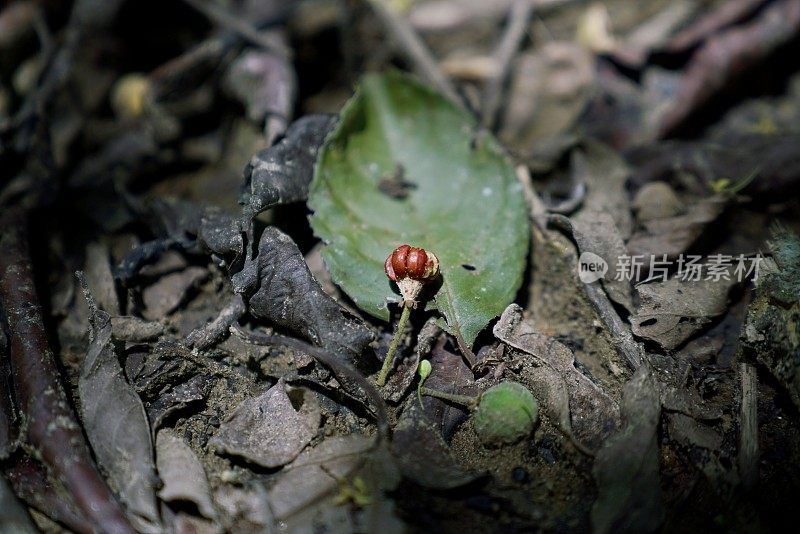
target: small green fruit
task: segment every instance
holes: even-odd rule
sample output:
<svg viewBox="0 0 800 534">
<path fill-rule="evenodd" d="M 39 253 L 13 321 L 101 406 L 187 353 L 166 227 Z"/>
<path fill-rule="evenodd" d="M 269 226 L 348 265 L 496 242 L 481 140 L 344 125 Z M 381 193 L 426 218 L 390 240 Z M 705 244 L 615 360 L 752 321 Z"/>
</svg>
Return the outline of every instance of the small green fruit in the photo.
<svg viewBox="0 0 800 534">
<path fill-rule="evenodd" d="M 481 441 L 485 446 L 494 447 L 516 443 L 531 433 L 538 419 L 538 402 L 527 388 L 519 383 L 511 382 L 503 382 L 490 388 L 480 396 L 478 406 L 473 415 L 473 425 Z"/>
</svg>

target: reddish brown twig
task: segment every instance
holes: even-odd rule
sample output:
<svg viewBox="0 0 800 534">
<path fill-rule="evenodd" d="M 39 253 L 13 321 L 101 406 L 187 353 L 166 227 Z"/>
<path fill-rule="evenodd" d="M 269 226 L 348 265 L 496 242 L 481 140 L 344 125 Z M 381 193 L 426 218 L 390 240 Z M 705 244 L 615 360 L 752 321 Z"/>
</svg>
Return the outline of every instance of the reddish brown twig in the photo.
<svg viewBox="0 0 800 534">
<path fill-rule="evenodd" d="M 720 4 L 719 8 L 712 11 L 678 33 L 665 44 L 663 51 L 674 53 L 684 52 L 698 45 L 715 33 L 732 25 L 749 16 L 765 3 L 765 0 L 729 0 Z"/>
<path fill-rule="evenodd" d="M 60 381 L 54 356 L 48 344 L 40 306 L 36 293 L 29 250 L 26 215 L 18 209 L 7 210 L 0 218 L 0 303 L 4 309 L 7 326 L 9 351 L 14 387 L 28 441 L 67 489 L 79 507 L 100 531 L 112 533 L 134 533 L 133 529 L 127 520 L 121 507 L 97 471 L 84 438 Z"/>
<path fill-rule="evenodd" d="M 685 123 L 687 119 L 707 103 L 733 80 L 768 56 L 780 46 L 788 42 L 800 32 L 800 0 L 785 0 L 767 6 L 752 23 L 727 30 L 708 40 L 694 55 L 682 78 L 674 106 L 665 114 L 659 133 L 659 138 L 671 135 Z"/>
<path fill-rule="evenodd" d="M 53 520 L 59 522 L 75 532 L 88 534 L 94 532 L 94 527 L 76 508 L 71 498 L 60 485 L 49 479 L 46 469 L 39 463 L 24 455 L 16 455 L 6 466 L 6 475 L 16 495 L 29 506 L 38 510 Z"/>
</svg>

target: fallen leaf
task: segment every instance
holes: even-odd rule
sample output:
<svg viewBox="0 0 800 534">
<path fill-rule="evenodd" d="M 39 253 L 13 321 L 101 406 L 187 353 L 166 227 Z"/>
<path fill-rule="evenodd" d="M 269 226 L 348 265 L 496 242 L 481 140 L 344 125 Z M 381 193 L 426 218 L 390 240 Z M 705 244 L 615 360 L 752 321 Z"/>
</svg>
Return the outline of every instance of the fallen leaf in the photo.
<svg viewBox="0 0 800 534">
<path fill-rule="evenodd" d="M 300 388 L 293 390 L 293 394 L 298 401 L 302 403 L 298 411 L 294 406 L 282 379 L 275 385 L 260 395 L 245 400 L 224 419 L 217 434 L 209 441 L 210 445 L 221 452 L 238 456 L 264 467 L 271 468 L 282 466 L 294 460 L 316 434 L 320 423 L 320 410 L 314 394 L 310 391 Z"/>
<path fill-rule="evenodd" d="M 158 281 L 144 289 L 142 296 L 145 309 L 141 312 L 145 319 L 153 321 L 164 318 L 173 311 L 184 301 L 189 290 L 208 276 L 208 271 L 201 267 L 192 266 L 182 271 L 161 276 Z"/>
<path fill-rule="evenodd" d="M 506 105 L 502 114 L 499 138 L 514 151 L 526 157 L 539 151 L 543 143 L 563 135 L 572 128 L 588 103 L 594 78 L 594 60 L 591 52 L 579 44 L 570 42 L 547 42 L 533 51 L 521 53 L 513 64 Z"/>
<path fill-rule="evenodd" d="M 145 531 L 154 531 L 159 523 L 159 516 L 156 504 L 154 484 L 156 479 L 150 428 L 142 401 L 127 381 L 111 340 L 112 328 L 110 317 L 106 312 L 97 309 L 91 296 L 86 288 L 86 296 L 90 309 L 90 343 L 82 365 L 78 382 L 81 416 L 88 438 L 98 463 L 104 470 L 111 486 L 117 493 L 139 528 Z"/>
<path fill-rule="evenodd" d="M 415 398 L 410 398 L 394 430 L 392 441 L 392 451 L 404 476 L 422 486 L 433 489 L 450 489 L 465 485 L 477 479 L 480 475 L 467 471 L 457 463 L 435 424 L 427 418 Z"/>
<path fill-rule="evenodd" d="M 360 435 L 345 436 L 328 438 L 312 449 L 305 451 L 291 464 L 287 466 L 268 489 L 268 502 L 276 520 L 285 520 L 313 502 L 335 490 L 338 484 L 337 478 L 347 477 L 355 471 L 373 444 L 373 439 Z"/>
<path fill-rule="evenodd" d="M 642 228 L 636 231 L 626 245 L 631 256 L 643 256 L 647 259 L 654 257 L 661 258 L 664 253 L 668 259 L 674 259 L 688 250 L 691 245 L 698 239 L 707 225 L 717 219 L 727 207 L 729 200 L 728 195 L 716 195 L 691 204 L 684 208 L 684 213 L 676 216 L 642 221 Z"/>
<path fill-rule="evenodd" d="M 574 366 L 574 354 L 569 348 L 554 339 L 537 332 L 529 322 L 522 318 L 522 309 L 513 303 L 507 308 L 494 328 L 494 333 L 497 338 L 523 354 L 526 361 L 533 357 L 532 365 L 523 365 L 522 375 L 547 415 L 567 435 L 592 448 L 598 448 L 620 425 L 619 406 Z"/>
<path fill-rule="evenodd" d="M 232 284 L 235 292 L 249 297 L 247 302 L 250 315 L 295 332 L 304 338 L 332 352 L 340 358 L 357 359 L 373 339 L 373 333 L 362 320 L 350 315 L 345 309 L 323 291 L 311 274 L 305 261 L 297 246 L 290 237 L 274 227 L 267 227 L 262 234 L 256 258 L 247 261 L 242 271 L 232 276 Z"/>
<path fill-rule="evenodd" d="M 450 352 L 444 348 L 444 344 L 441 340 L 432 350 L 430 359 L 432 372 L 426 380 L 425 386 L 443 392 L 472 396 L 476 396 L 480 393 L 480 389 L 475 383 L 473 373 L 464 361 L 463 356 Z M 467 420 L 468 410 L 464 407 L 429 396 L 423 396 L 423 405 L 427 416 L 437 427 L 445 440 L 449 440 L 460 425 Z"/>
<path fill-rule="evenodd" d="M 190 447 L 172 429 L 163 429 L 158 432 L 156 439 L 156 456 L 159 475 L 164 484 L 158 494 L 159 498 L 166 502 L 183 501 L 194 503 L 202 516 L 212 520 L 218 516 L 212 501 L 209 484 L 202 464 Z"/>
<path fill-rule="evenodd" d="M 737 283 L 729 268 L 727 281 L 723 278 L 716 280 L 701 276 L 700 280 L 681 280 L 677 275 L 662 282 L 654 282 L 637 285 L 640 301 L 635 314 L 630 319 L 633 334 L 638 337 L 654 341 L 667 350 L 675 349 L 697 332 L 701 330 L 727 310 L 728 296 L 730 289 Z"/>
<path fill-rule="evenodd" d="M 318 152 L 323 142 L 335 123 L 335 117 L 328 115 L 311 115 L 297 120 L 288 129 L 284 138 L 275 145 L 260 152 L 253 157 L 244 170 L 244 180 L 239 202 L 244 205 L 244 214 L 250 218 L 277 205 L 306 200 L 308 189 L 312 179 Z"/>
<path fill-rule="evenodd" d="M 394 285 L 383 272 L 386 256 L 399 244 L 408 243 L 428 249 L 438 255 L 441 271 L 440 286 L 435 289 L 435 305 L 445 318 L 449 329 L 471 346 L 478 333 L 512 301 L 522 281 L 529 239 L 527 210 L 519 181 L 509 160 L 498 143 L 487 132 L 478 132 L 474 118 L 444 97 L 407 75 L 396 72 L 364 76 L 357 93 L 341 112 L 341 119 L 321 150 L 307 205 L 314 211 L 310 219 L 314 232 L 325 244 L 322 254 L 333 279 L 363 311 L 383 320 L 389 320 L 388 300 L 397 298 Z M 402 189 L 401 195 L 387 193 L 386 181 L 414 184 Z"/>
</svg>

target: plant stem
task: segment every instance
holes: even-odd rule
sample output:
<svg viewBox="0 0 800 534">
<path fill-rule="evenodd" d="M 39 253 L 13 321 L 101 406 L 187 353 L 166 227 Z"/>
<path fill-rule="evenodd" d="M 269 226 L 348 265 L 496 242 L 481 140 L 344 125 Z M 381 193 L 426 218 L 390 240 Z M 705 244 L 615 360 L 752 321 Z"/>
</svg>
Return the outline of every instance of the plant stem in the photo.
<svg viewBox="0 0 800 534">
<path fill-rule="evenodd" d="M 421 387 L 419 390 L 423 395 L 435 397 L 455 403 L 469 408 L 473 408 L 477 404 L 478 398 L 469 396 L 449 393 L 443 392 L 425 387 Z"/>
<path fill-rule="evenodd" d="M 395 332 L 379 375 L 377 379 L 377 384 L 380 386 L 384 386 L 388 374 L 392 366 L 393 359 L 409 317 L 412 306 L 404 303 L 402 306 L 402 312 Z"/>
</svg>

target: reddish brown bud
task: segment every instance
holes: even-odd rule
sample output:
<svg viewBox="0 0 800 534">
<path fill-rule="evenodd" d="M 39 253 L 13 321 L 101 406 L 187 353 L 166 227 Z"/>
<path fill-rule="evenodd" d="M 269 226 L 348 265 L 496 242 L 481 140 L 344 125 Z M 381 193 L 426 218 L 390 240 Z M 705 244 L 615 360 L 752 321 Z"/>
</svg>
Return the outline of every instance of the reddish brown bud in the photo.
<svg viewBox="0 0 800 534">
<path fill-rule="evenodd" d="M 385 270 L 387 275 L 391 280 L 396 282 L 407 278 L 422 282 L 426 282 L 431 280 L 437 276 L 439 272 L 439 262 L 435 255 L 422 249 L 405 244 L 396 248 L 387 258 L 385 264 Z"/>
<path fill-rule="evenodd" d="M 395 276 L 395 280 L 399 280 L 407 277 L 407 265 L 406 267 L 408 253 L 413 248 L 408 245 L 404 244 L 395 249 L 390 256 L 391 258 L 391 263 Z"/>
<path fill-rule="evenodd" d="M 406 257 L 406 275 L 411 278 L 419 280 L 423 278 L 425 274 L 425 268 L 427 261 L 427 254 L 423 249 L 415 248 L 411 248 Z"/>
</svg>

